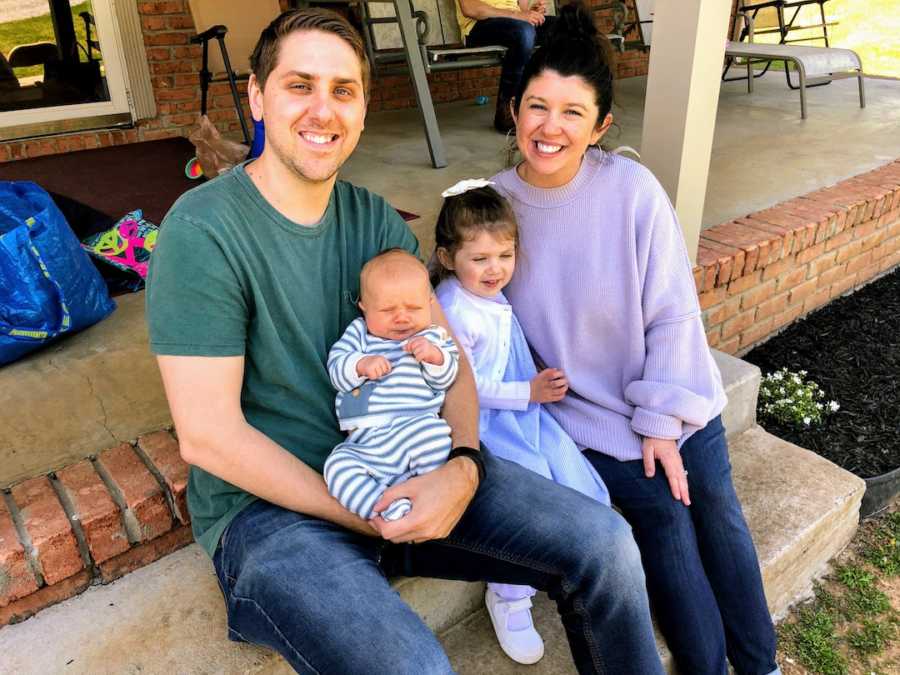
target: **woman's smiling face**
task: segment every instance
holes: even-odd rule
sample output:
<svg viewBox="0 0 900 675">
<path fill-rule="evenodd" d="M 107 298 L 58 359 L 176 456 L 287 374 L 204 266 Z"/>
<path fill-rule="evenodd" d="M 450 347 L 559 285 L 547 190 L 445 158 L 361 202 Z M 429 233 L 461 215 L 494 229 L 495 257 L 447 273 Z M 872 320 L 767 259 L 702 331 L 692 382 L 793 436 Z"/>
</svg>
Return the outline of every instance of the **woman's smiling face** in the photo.
<svg viewBox="0 0 900 675">
<path fill-rule="evenodd" d="M 599 112 L 594 89 L 579 75 L 563 76 L 549 68 L 531 79 L 519 103 L 516 124 L 517 145 L 524 159 L 519 171 L 522 178 L 536 187 L 551 188 L 566 184 L 577 174 L 585 149 L 599 141 L 612 122 L 612 115 L 608 114 L 604 120 L 598 120 Z"/>
</svg>

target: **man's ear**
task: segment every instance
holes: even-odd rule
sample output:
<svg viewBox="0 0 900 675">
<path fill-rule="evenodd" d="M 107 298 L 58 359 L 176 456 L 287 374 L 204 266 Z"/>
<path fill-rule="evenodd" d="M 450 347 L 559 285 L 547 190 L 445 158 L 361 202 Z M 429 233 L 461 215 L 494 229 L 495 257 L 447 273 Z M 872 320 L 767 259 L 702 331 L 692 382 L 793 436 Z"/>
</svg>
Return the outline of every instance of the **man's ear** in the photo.
<svg viewBox="0 0 900 675">
<path fill-rule="evenodd" d="M 263 92 L 255 75 L 251 73 L 248 80 L 248 98 L 251 114 L 254 120 L 259 121 L 263 120 Z"/>
<path fill-rule="evenodd" d="M 363 303 L 361 299 L 357 302 L 358 308 L 359 308 L 361 312 L 365 313 L 365 310 L 366 311 Z"/>
<path fill-rule="evenodd" d="M 436 253 L 438 260 L 442 266 L 448 270 L 453 271 L 454 267 L 452 259 L 445 247 L 439 247 L 436 249 Z"/>
</svg>

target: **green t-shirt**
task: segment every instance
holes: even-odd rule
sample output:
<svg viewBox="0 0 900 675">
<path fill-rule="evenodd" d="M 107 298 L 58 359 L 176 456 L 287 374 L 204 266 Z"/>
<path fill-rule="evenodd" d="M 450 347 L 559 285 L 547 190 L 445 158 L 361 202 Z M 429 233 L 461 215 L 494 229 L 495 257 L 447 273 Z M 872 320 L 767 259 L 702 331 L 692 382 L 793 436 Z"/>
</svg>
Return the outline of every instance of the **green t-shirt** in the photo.
<svg viewBox="0 0 900 675">
<path fill-rule="evenodd" d="M 322 221 L 309 228 L 290 221 L 273 208 L 258 191 L 242 166 L 182 195 L 164 219 L 148 273 L 146 298 L 151 350 L 159 355 L 245 356 L 241 403 L 247 422 L 319 472 L 332 448 L 344 439 L 337 425 L 334 407 L 335 393 L 326 370 L 327 353 L 358 313 L 357 302 L 361 267 L 368 259 L 387 248 L 399 247 L 418 255 L 418 242 L 398 213 L 381 198 L 341 180 L 336 183 Z M 191 467 L 187 493 L 195 537 L 211 556 L 226 525 L 256 497 L 199 468 Z"/>
</svg>

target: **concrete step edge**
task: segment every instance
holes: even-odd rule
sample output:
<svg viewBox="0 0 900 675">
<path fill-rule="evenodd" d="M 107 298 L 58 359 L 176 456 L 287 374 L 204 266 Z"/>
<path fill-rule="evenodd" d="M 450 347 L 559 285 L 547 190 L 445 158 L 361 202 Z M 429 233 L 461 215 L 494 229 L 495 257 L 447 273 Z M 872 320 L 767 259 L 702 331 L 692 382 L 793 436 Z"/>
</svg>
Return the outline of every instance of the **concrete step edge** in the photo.
<svg viewBox="0 0 900 675">
<path fill-rule="evenodd" d="M 761 378 L 760 369 L 756 366 L 733 356 L 713 349 L 712 351 L 715 362 L 720 371 L 728 402 L 725 409 L 722 413 L 722 420 L 729 437 L 735 436 L 753 427 L 756 423 L 756 410 L 758 394 Z"/>
</svg>

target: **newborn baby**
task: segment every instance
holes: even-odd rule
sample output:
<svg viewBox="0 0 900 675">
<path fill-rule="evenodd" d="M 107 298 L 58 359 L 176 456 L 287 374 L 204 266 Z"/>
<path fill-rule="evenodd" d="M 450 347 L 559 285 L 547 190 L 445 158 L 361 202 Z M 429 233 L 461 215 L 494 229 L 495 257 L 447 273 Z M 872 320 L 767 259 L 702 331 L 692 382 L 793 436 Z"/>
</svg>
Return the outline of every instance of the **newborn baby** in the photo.
<svg viewBox="0 0 900 675">
<path fill-rule="evenodd" d="M 370 259 L 361 271 L 359 306 L 364 316 L 353 321 L 330 351 L 327 364 L 329 375 L 337 391 L 336 410 L 340 428 L 350 432 L 346 440 L 334 448 L 325 463 L 324 476 L 330 493 L 348 509 L 366 520 L 377 514 L 390 521 L 402 518 L 413 506 L 407 498 L 395 500 L 380 515 L 372 512 L 385 489 L 412 476 L 431 471 L 445 462 L 451 448 L 450 428 L 438 413 L 458 370 L 458 350 L 445 329 L 431 324 L 431 310 L 434 299 L 427 270 L 419 260 L 405 251 L 393 249 Z"/>
</svg>

